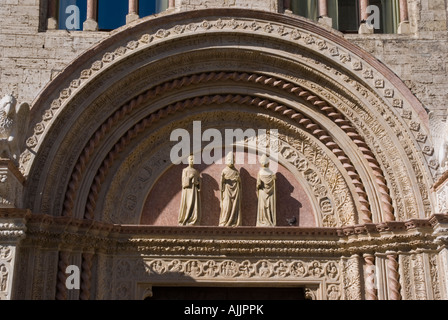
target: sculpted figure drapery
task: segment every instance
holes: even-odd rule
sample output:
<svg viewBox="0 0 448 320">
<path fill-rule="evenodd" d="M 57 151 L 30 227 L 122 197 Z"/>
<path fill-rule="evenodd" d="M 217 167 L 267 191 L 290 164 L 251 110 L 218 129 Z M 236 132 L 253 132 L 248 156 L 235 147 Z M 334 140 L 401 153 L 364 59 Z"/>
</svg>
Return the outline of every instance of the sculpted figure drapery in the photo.
<svg viewBox="0 0 448 320">
<path fill-rule="evenodd" d="M 276 226 L 276 174 L 269 169 L 269 160 L 264 154 L 260 160 L 262 167 L 259 171 L 257 179 L 257 191 L 258 201 L 257 222 L 257 226 L 267 227 Z"/>
<path fill-rule="evenodd" d="M 189 158 L 189 166 L 183 170 L 182 175 L 182 192 L 180 209 L 178 221 L 179 225 L 195 225 L 199 224 L 201 215 L 201 202 L 200 197 L 201 181 L 199 173 L 193 166 L 194 162 L 194 157 L 192 154 Z"/>
<path fill-rule="evenodd" d="M 220 184 L 221 188 L 221 213 L 220 215 L 219 226 L 228 226 L 235 227 L 241 225 L 241 194 L 242 190 L 241 185 L 241 179 L 239 173 L 234 166 L 234 155 L 232 152 L 227 155 L 226 160 L 227 167 L 222 171 Z"/>
</svg>

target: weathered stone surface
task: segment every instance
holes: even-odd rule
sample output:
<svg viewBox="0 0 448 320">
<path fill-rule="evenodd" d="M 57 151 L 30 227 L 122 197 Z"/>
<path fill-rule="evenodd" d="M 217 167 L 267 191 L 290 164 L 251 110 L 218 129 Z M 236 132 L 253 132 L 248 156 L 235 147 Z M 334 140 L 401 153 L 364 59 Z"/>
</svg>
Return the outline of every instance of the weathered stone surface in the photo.
<svg viewBox="0 0 448 320">
<path fill-rule="evenodd" d="M 343 34 L 329 29 L 328 19 L 324 19 L 325 29 L 284 11 L 283 0 L 175 0 L 175 7 L 156 16 L 166 18 L 158 29 L 154 17 L 128 16 L 128 25 L 118 31 L 100 32 L 92 19 L 85 24 L 86 31 L 55 30 L 58 22 L 46 16 L 47 0 L 5 0 L 0 7 L 0 96 L 11 94 L 35 108 L 25 151 L 20 158 L 20 169 L 2 159 L 2 207 L 0 213 L 0 299 L 142 299 L 154 284 L 205 281 L 231 284 L 241 280 L 250 285 L 285 283 L 305 287 L 308 299 L 448 299 L 448 217 L 448 176 L 443 151 L 447 144 L 448 51 L 447 22 L 448 8 L 445 0 L 408 0 L 410 24 L 402 23 L 397 34 Z M 258 165 L 237 167 L 243 178 L 243 226 L 239 228 L 218 228 L 220 165 L 199 167 L 204 179 L 204 219 L 198 227 L 177 227 L 180 166 L 172 167 L 167 161 L 168 135 L 176 126 L 187 127 L 196 115 L 212 126 L 246 126 L 282 128 L 279 148 L 285 164 L 278 173 L 278 226 L 274 228 L 255 228 L 256 199 L 254 181 Z M 71 292 L 65 285 L 65 270 L 69 264 L 80 267 L 81 290 Z M 231 8 L 237 15 L 214 16 Z M 296 226 L 287 222 L 297 213 Z M 198 12 L 209 12 L 210 16 L 194 16 Z"/>
</svg>

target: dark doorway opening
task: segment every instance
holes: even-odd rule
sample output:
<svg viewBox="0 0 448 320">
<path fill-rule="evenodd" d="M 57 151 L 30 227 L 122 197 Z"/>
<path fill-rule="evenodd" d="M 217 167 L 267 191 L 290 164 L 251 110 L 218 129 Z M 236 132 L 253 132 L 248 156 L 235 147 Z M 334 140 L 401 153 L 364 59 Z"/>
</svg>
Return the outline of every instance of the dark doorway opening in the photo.
<svg viewBox="0 0 448 320">
<path fill-rule="evenodd" d="M 153 296 L 146 299 L 147 300 L 305 300 L 305 292 L 304 288 L 292 287 L 152 287 Z"/>
</svg>

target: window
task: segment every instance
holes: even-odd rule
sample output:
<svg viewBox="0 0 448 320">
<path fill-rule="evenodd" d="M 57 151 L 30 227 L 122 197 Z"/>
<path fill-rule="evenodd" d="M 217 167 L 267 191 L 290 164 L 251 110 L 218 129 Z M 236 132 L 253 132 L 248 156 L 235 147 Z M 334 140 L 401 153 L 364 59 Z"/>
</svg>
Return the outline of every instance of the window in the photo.
<svg viewBox="0 0 448 320">
<path fill-rule="evenodd" d="M 333 20 L 333 28 L 345 33 L 358 33 L 359 26 L 360 22 L 360 17 L 359 0 L 339 0 L 335 1 L 328 1 L 334 3 L 333 12 L 329 11 L 329 15 Z"/>
<path fill-rule="evenodd" d="M 58 27 L 59 29 L 77 31 L 82 30 L 83 26 L 83 22 L 86 20 L 87 4 L 87 0 L 59 0 L 59 16 Z"/>
<path fill-rule="evenodd" d="M 327 5 L 328 15 L 332 20 L 332 24 L 333 28 L 345 33 L 358 33 L 361 17 L 359 4 L 359 0 L 327 0 Z M 399 0 L 370 0 L 368 4 L 377 6 L 380 11 L 380 28 L 374 31 L 376 33 L 395 33 L 398 27 L 399 15 Z M 319 17 L 319 8 L 317 0 L 292 0 L 291 4 L 291 8 L 294 13 L 312 20 L 317 21 Z"/>
<path fill-rule="evenodd" d="M 312 20 L 317 21 L 318 15 L 318 1 L 316 0 L 293 0 L 291 3 L 291 8 L 294 13 L 303 17 L 305 17 Z"/>
<path fill-rule="evenodd" d="M 128 0 L 98 0 L 98 29 L 102 31 L 107 31 L 115 29 L 120 27 L 126 24 L 126 16 L 128 13 L 129 4 Z"/>
<path fill-rule="evenodd" d="M 98 22 L 98 30 L 103 31 L 109 31 L 120 27 L 126 24 L 126 19 L 130 9 L 129 0 L 95 0 L 90 3 L 91 6 L 89 11 L 87 0 L 56 0 L 50 3 L 48 10 L 47 17 L 53 19 L 54 23 L 51 29 L 57 28 L 73 31 L 83 30 L 83 25 L 87 18 L 87 11 L 90 14 L 89 21 Z M 143 17 L 164 11 L 168 8 L 168 0 L 139 0 L 136 9 L 138 8 L 138 16 Z M 96 26 L 89 31 L 97 30 Z"/>
<path fill-rule="evenodd" d="M 380 18 L 381 16 L 380 29 L 375 31 L 375 33 L 396 33 L 398 27 L 399 17 L 399 5 L 398 0 L 370 0 L 370 5 L 376 5 L 380 10 Z"/>
<path fill-rule="evenodd" d="M 142 17 L 148 16 L 157 13 L 162 12 L 166 10 L 168 6 L 168 0 L 139 0 L 139 16 Z"/>
</svg>

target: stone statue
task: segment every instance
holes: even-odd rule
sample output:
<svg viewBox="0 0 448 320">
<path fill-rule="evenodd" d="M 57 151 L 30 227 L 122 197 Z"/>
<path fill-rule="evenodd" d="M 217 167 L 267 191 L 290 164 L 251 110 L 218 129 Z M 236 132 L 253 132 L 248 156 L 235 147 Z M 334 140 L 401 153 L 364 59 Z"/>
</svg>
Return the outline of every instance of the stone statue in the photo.
<svg viewBox="0 0 448 320">
<path fill-rule="evenodd" d="M 269 159 L 264 154 L 260 160 L 262 167 L 259 171 L 257 179 L 257 184 L 256 186 L 257 190 L 258 204 L 257 219 L 257 226 L 262 227 L 271 227 L 276 225 L 276 174 L 269 169 Z"/>
<path fill-rule="evenodd" d="M 241 181 L 239 173 L 234 166 L 234 155 L 231 151 L 226 158 L 226 163 L 227 167 L 222 171 L 220 184 L 221 188 L 221 213 L 220 215 L 219 226 L 228 226 L 235 227 L 241 225 L 241 191 L 242 193 Z"/>
<path fill-rule="evenodd" d="M 23 148 L 25 144 L 26 132 L 28 126 L 30 109 L 28 103 L 23 103 L 18 106 L 16 99 L 11 95 L 5 95 L 0 101 L 0 157 L 10 159 L 14 161 L 17 166 Z"/>
<path fill-rule="evenodd" d="M 193 166 L 194 162 L 194 156 L 190 154 L 189 159 L 189 166 L 183 170 L 182 175 L 182 192 L 180 209 L 178 221 L 179 225 L 196 225 L 200 222 L 201 212 L 201 199 L 200 197 L 201 181 L 199 173 Z"/>
</svg>

